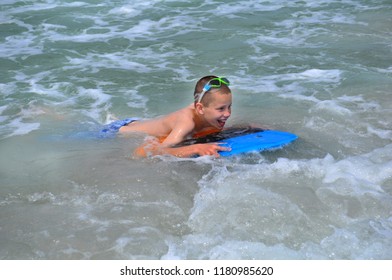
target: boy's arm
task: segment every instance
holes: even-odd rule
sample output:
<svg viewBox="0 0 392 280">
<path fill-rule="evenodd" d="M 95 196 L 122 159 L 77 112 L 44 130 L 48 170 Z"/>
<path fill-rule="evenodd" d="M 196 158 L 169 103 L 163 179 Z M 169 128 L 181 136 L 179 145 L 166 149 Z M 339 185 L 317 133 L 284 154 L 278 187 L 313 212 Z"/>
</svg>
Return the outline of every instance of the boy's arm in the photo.
<svg viewBox="0 0 392 280">
<path fill-rule="evenodd" d="M 148 155 L 160 155 L 167 154 L 172 155 L 178 157 L 188 157 L 210 155 L 214 156 L 219 157 L 219 151 L 225 151 L 230 150 L 230 148 L 221 146 L 217 143 L 194 144 L 192 145 L 177 147 L 173 147 L 184 140 L 185 140 L 188 135 L 192 134 L 194 127 L 194 122 L 182 122 L 176 125 L 171 132 L 161 144 L 159 141 L 150 141 L 144 144 L 135 150 L 135 155 L 145 157 Z"/>
<path fill-rule="evenodd" d="M 178 144 L 184 140 L 190 135 L 192 135 L 195 125 L 192 119 L 187 119 L 185 115 L 185 117 L 177 121 L 173 128 L 171 132 L 161 144 L 157 141 L 153 141 L 145 144 L 135 150 L 135 155 L 145 157 L 148 155 L 156 155 L 169 154 L 178 157 L 186 157 L 199 156 L 210 155 L 218 157 L 219 155 L 218 151 L 226 151 L 231 149 L 229 148 L 221 146 L 217 143 L 195 144 L 193 145 L 178 147 L 173 147 Z"/>
<path fill-rule="evenodd" d="M 158 143 L 146 143 L 135 150 L 134 154 L 139 157 L 146 157 L 149 155 L 160 155 L 167 154 L 172 155 L 178 157 L 184 158 L 196 156 L 202 156 L 209 155 L 219 157 L 219 151 L 229 151 L 231 148 L 221 146 L 217 143 L 213 143 L 197 144 L 179 147 L 165 147 Z"/>
<path fill-rule="evenodd" d="M 177 124 L 175 125 L 170 133 L 161 144 L 163 148 L 164 147 L 171 147 L 180 143 L 185 140 L 188 136 L 192 134 L 192 130 L 193 131 L 195 126 L 193 122 L 194 121 L 180 121 L 182 122 L 177 122 Z"/>
</svg>

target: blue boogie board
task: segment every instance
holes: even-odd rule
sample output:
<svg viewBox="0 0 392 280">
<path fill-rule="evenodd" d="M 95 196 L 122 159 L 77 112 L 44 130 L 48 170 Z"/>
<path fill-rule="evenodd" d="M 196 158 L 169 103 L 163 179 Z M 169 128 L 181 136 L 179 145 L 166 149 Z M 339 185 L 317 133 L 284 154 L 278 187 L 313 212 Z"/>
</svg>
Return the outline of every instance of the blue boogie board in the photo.
<svg viewBox="0 0 392 280">
<path fill-rule="evenodd" d="M 223 151 L 219 152 L 221 156 L 231 156 L 243 153 L 249 152 L 262 151 L 266 150 L 279 148 L 292 142 L 298 138 L 296 135 L 291 133 L 273 130 L 264 130 L 266 131 L 257 132 L 234 137 L 223 140 L 221 145 L 226 147 L 230 147 L 232 151 Z"/>
<path fill-rule="evenodd" d="M 273 130 L 264 130 L 256 128 L 244 128 L 240 129 L 232 128 L 234 129 L 229 129 L 222 132 L 213 134 L 203 137 L 184 141 L 181 145 L 186 145 L 200 143 L 207 143 L 216 142 L 225 147 L 230 147 L 232 151 L 220 151 L 220 155 L 225 157 L 250 152 L 260 152 L 262 151 L 280 148 L 296 140 L 298 136 L 292 133 Z"/>
</svg>

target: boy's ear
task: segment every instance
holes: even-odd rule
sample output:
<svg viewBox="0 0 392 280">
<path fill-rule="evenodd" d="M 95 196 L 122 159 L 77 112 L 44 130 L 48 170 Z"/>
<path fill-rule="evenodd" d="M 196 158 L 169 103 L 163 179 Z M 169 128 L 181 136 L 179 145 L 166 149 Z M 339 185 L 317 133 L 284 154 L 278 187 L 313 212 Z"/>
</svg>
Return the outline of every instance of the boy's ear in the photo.
<svg viewBox="0 0 392 280">
<path fill-rule="evenodd" d="M 199 102 L 195 104 L 195 106 L 196 112 L 202 115 L 204 114 L 204 105 L 201 103 Z"/>
</svg>

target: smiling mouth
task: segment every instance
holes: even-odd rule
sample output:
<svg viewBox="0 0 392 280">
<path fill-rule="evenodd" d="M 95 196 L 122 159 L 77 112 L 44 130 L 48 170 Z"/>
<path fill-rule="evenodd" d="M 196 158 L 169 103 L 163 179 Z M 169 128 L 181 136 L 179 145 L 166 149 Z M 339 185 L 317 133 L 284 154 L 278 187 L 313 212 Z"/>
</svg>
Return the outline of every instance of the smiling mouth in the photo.
<svg viewBox="0 0 392 280">
<path fill-rule="evenodd" d="M 227 120 L 222 121 L 224 120 L 218 120 L 217 123 L 218 121 L 219 126 L 223 127 L 225 125 L 226 121 Z"/>
</svg>

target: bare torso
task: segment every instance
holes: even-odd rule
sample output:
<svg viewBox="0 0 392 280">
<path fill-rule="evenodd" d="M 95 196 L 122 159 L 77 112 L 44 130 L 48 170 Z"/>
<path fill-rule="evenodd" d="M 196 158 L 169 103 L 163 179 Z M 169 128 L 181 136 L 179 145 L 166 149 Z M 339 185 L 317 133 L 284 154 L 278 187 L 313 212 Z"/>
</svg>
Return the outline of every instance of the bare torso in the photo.
<svg viewBox="0 0 392 280">
<path fill-rule="evenodd" d="M 140 132 L 157 137 L 166 137 L 171 134 L 175 134 L 168 144 L 175 144 L 180 142 L 185 139 L 194 137 L 206 131 L 217 130 L 211 127 L 205 127 L 200 121 L 195 111 L 193 103 L 192 104 L 184 108 L 164 116 L 148 120 L 136 121 L 120 128 L 119 133 Z"/>
</svg>

